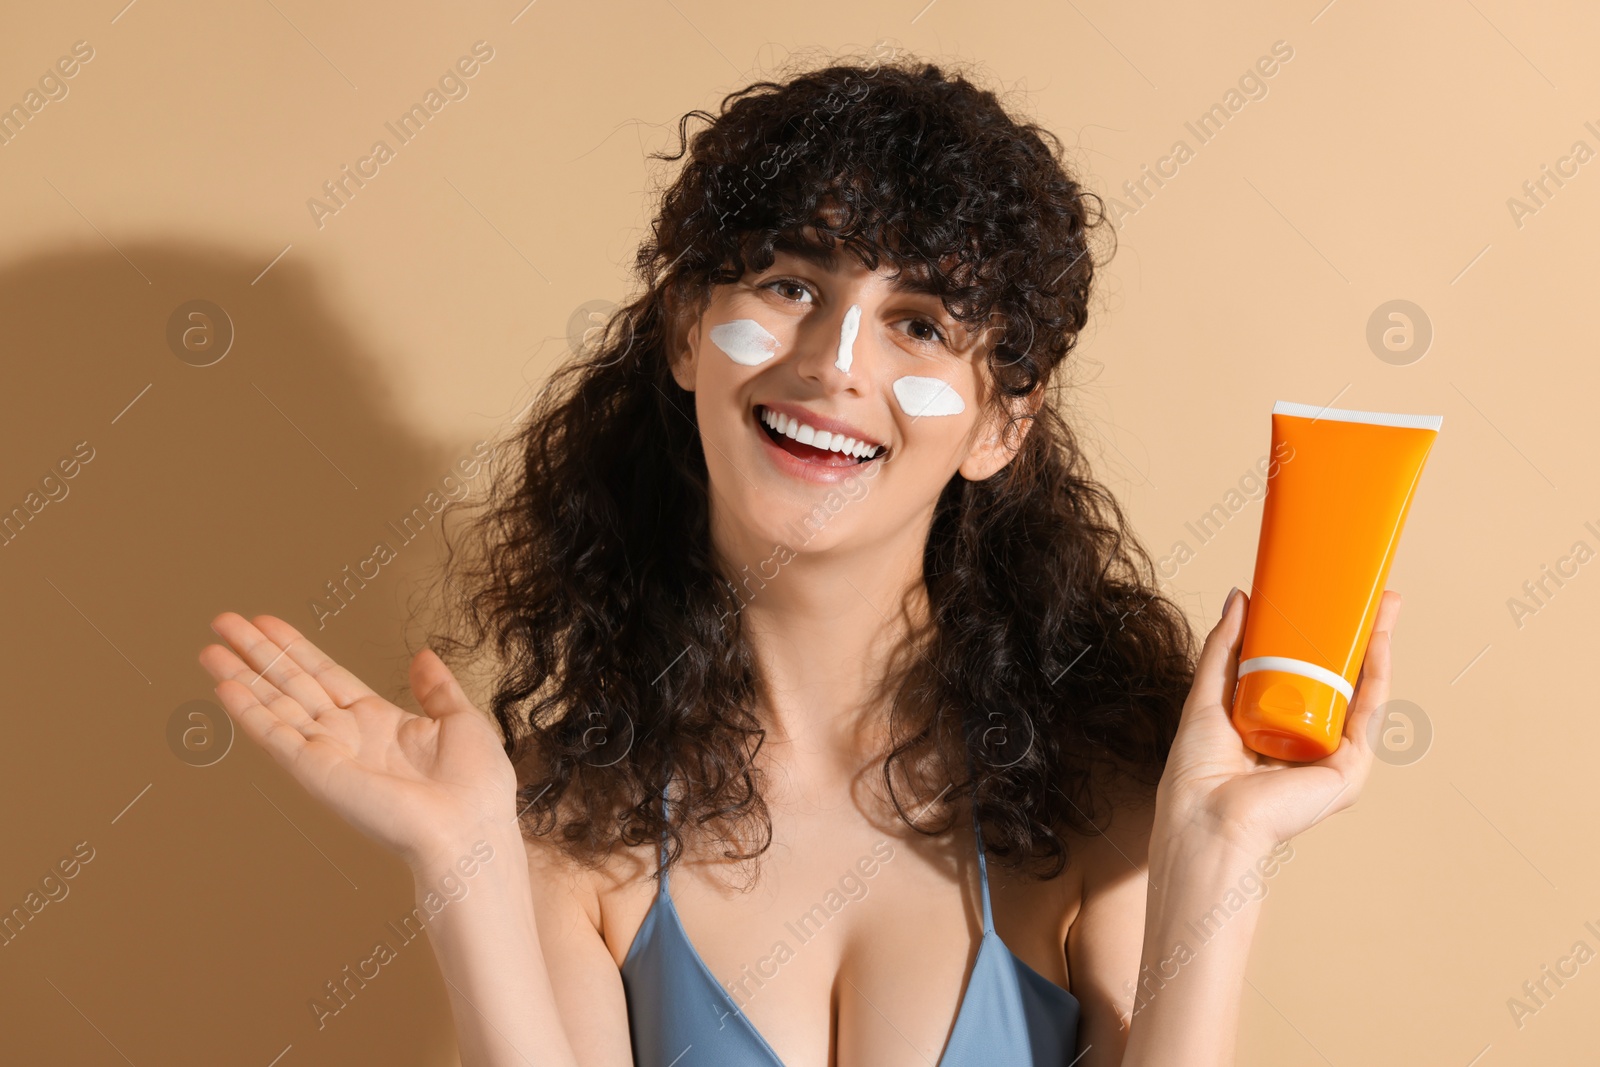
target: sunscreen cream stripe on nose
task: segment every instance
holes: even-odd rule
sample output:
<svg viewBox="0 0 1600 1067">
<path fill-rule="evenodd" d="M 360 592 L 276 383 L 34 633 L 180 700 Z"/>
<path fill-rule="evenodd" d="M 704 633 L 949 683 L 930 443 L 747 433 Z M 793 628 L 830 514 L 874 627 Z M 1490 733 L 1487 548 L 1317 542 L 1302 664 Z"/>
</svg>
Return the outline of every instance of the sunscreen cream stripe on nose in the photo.
<svg viewBox="0 0 1600 1067">
<path fill-rule="evenodd" d="M 708 333 L 711 341 L 735 363 L 745 366 L 757 366 L 772 358 L 778 346 L 778 340 L 753 319 L 739 319 L 713 326 Z"/>
<path fill-rule="evenodd" d="M 962 413 L 965 408 L 964 401 L 949 383 L 937 378 L 914 376 L 906 376 L 896 379 L 892 386 L 896 398 L 904 412 L 913 417 L 951 415 Z"/>
<path fill-rule="evenodd" d="M 848 375 L 853 361 L 853 343 L 858 333 L 861 310 L 859 305 L 852 304 L 842 319 L 840 339 L 835 367 Z"/>
</svg>

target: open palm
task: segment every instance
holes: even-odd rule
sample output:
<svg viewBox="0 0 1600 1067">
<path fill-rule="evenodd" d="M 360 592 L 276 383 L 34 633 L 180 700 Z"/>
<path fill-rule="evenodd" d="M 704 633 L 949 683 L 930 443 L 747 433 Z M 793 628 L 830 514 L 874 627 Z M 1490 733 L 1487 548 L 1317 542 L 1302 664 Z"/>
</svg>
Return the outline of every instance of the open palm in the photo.
<svg viewBox="0 0 1600 1067">
<path fill-rule="evenodd" d="M 1188 825 L 1266 845 L 1287 840 L 1355 802 L 1369 774 L 1373 757 L 1367 731 L 1374 712 L 1388 700 L 1391 671 L 1390 636 L 1402 605 L 1399 593 L 1384 591 L 1344 726 L 1343 739 L 1337 751 L 1314 762 L 1296 763 L 1261 755 L 1246 747 L 1229 716 L 1249 598 L 1241 591 L 1207 638 L 1160 787 L 1175 818 Z"/>
<path fill-rule="evenodd" d="M 515 821 L 515 774 L 493 723 L 472 705 L 448 668 L 430 649 L 419 652 L 410 665 L 410 684 L 426 715 L 414 715 L 385 700 L 282 620 L 266 614 L 251 620 L 227 611 L 212 619 L 212 629 L 230 646 L 208 644 L 199 655 L 200 662 L 217 681 L 216 694 L 240 729 L 272 755 L 308 792 L 362 832 L 418 867 L 486 832 L 506 832 Z"/>
</svg>

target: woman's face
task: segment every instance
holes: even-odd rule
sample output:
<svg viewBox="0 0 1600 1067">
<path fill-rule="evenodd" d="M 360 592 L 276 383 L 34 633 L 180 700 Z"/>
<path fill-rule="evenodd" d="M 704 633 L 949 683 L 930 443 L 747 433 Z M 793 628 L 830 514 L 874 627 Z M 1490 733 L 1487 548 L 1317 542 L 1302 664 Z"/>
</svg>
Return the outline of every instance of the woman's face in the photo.
<svg viewBox="0 0 1600 1067">
<path fill-rule="evenodd" d="M 1001 442 L 1000 421 L 991 414 L 985 338 L 954 321 L 937 297 L 917 289 L 910 271 L 894 284 L 888 264 L 873 272 L 840 247 L 827 259 L 819 247 L 779 251 L 771 267 L 714 289 L 709 306 L 685 331 L 682 354 L 672 368 L 679 385 L 694 392 L 711 487 L 713 528 L 723 548 L 744 564 L 781 546 L 797 554 L 839 547 L 924 541 L 937 497 L 954 473 L 978 481 L 998 471 L 1013 454 Z"/>
</svg>

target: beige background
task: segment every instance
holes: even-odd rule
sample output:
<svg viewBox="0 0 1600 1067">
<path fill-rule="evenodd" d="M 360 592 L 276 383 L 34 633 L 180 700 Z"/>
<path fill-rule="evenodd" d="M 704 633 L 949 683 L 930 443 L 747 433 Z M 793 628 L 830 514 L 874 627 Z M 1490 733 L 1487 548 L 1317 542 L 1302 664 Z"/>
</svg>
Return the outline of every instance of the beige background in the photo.
<svg viewBox="0 0 1600 1067">
<path fill-rule="evenodd" d="M 1183 137 L 1195 155 L 1123 224 L 1079 358 L 1076 415 L 1156 557 L 1266 453 L 1274 400 L 1446 416 L 1389 583 L 1405 595 L 1394 696 L 1420 706 L 1435 736 L 1420 762 L 1378 766 L 1360 807 L 1304 835 L 1271 887 L 1244 994 L 1241 1065 L 1593 1063 L 1600 962 L 1589 963 L 1519 1028 L 1506 1001 L 1600 927 L 1593 652 L 1600 564 L 1588 564 L 1518 628 L 1506 602 L 1597 528 L 1595 294 L 1600 162 L 1588 162 L 1519 226 L 1506 201 L 1600 127 L 1599 13 L 1585 4 L 1303 2 L 1196 12 L 1189 5 L 904 3 L 351 3 L 102 1 L 7 6 L 0 35 L 0 105 L 10 105 L 81 39 L 95 55 L 0 153 L 0 506 L 9 511 L 81 440 L 95 455 L 0 555 L 6 688 L 0 907 L 16 906 L 81 841 L 95 856 L 0 955 L 0 1060 L 21 1064 L 449 1064 L 454 1059 L 445 990 L 425 945 L 412 944 L 319 1032 L 307 1002 L 411 906 L 406 870 L 315 804 L 244 739 L 213 767 L 186 766 L 166 742 L 174 708 L 211 692 L 195 657 L 215 611 L 274 612 L 301 626 L 380 689 L 403 688 L 405 600 L 438 552 L 433 526 L 319 632 L 309 603 L 482 439 L 500 431 L 567 347 L 570 316 L 586 302 L 619 299 L 663 169 L 643 156 L 673 144 L 677 117 L 765 74 L 796 49 L 867 51 L 875 43 L 978 61 L 1017 106 L 1063 136 L 1090 185 L 1110 196 Z M 456 99 L 319 230 L 305 204 L 480 39 L 495 53 Z M 1209 627 L 1230 585 L 1248 585 L 1260 511 L 1250 503 L 1171 582 L 1199 627 Z M 198 297 L 225 308 L 237 333 L 227 357 L 205 369 L 181 363 L 164 340 L 173 309 Z M 1367 347 L 1368 316 L 1397 297 L 1424 308 L 1435 334 L 1423 359 L 1393 366 Z M 1208 145 L 1185 129 L 1280 39 L 1295 52 Z"/>
</svg>

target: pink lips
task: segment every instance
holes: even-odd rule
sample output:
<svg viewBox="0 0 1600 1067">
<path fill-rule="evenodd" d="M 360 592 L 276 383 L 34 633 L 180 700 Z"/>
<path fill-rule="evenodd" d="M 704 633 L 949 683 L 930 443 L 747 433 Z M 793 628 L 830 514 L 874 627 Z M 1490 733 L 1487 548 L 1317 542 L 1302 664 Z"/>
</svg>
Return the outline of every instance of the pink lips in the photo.
<svg viewBox="0 0 1600 1067">
<path fill-rule="evenodd" d="M 821 431 L 826 431 L 832 434 L 839 435 L 882 448 L 884 444 L 849 423 L 817 414 L 800 405 L 786 402 L 769 402 L 758 405 L 758 407 L 788 416 Z"/>
<path fill-rule="evenodd" d="M 857 477 L 860 469 L 885 457 L 888 453 L 883 445 L 863 435 L 848 423 L 819 416 L 799 405 L 785 404 L 761 404 L 752 410 L 752 425 L 760 439 L 764 453 L 781 472 L 803 481 L 819 484 L 836 484 Z M 810 446 L 799 445 L 785 437 L 781 445 L 760 420 L 761 408 L 799 420 L 820 431 L 841 434 L 880 448 L 875 460 L 860 462 L 838 453 L 817 451 Z M 803 457 L 795 451 L 815 453 Z"/>
</svg>

